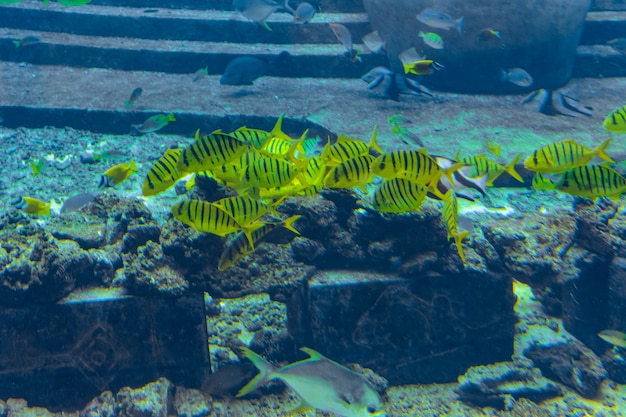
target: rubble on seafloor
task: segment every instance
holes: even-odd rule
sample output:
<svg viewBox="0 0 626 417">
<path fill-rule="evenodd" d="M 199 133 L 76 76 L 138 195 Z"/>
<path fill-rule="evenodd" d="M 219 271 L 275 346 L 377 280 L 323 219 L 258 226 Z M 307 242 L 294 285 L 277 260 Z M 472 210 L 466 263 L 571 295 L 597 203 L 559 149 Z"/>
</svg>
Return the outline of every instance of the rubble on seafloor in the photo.
<svg viewBox="0 0 626 417">
<path fill-rule="evenodd" d="M 296 226 L 302 235 L 295 237 L 286 231 L 275 234 L 254 253 L 227 271 L 218 271 L 216 264 L 224 244 L 221 238 L 197 232 L 173 220 L 159 224 L 139 201 L 103 195 L 79 213 L 53 218 L 45 225 L 16 211 L 5 214 L 0 220 L 0 303 L 15 308 L 54 303 L 80 289 L 95 286 L 121 288 L 126 296 L 178 298 L 186 294 L 211 293 L 211 305 L 207 305 L 212 376 L 205 378 L 203 391 L 162 379 L 139 389 L 121 388 L 116 395 L 104 393 L 81 412 L 81 417 L 141 415 L 235 415 L 231 410 L 260 407 L 271 416 L 294 400 L 277 388 L 262 391 L 268 399 L 233 400 L 233 393 L 254 374 L 250 365 L 238 366 L 237 349 L 245 345 L 265 354 L 273 362 L 293 361 L 303 337 L 318 337 L 307 328 L 289 328 L 295 323 L 306 323 L 302 317 L 286 319 L 291 310 L 304 308 L 302 294 L 310 294 L 309 282 L 320 270 L 370 270 L 408 281 L 402 292 L 395 283 L 372 300 L 372 309 L 358 314 L 355 322 L 375 321 L 397 297 L 448 313 L 450 318 L 462 312 L 456 296 L 475 313 L 486 307 L 480 299 L 500 283 L 524 282 L 537 298 L 532 313 L 520 311 L 520 294 L 517 290 L 515 349 L 512 362 L 468 365 L 449 375 L 461 375 L 458 384 L 443 380 L 450 413 L 461 410 L 468 415 L 485 415 L 490 407 L 505 409 L 511 415 L 520 415 L 522 409 L 584 410 L 590 404 L 571 392 L 595 399 L 622 392 L 607 379 L 624 374 L 625 365 L 618 354 L 610 354 L 605 344 L 594 336 L 600 328 L 623 325 L 621 297 L 606 298 L 609 284 L 623 276 L 626 254 L 623 208 L 610 200 L 591 205 L 577 199 L 573 206 L 550 212 L 549 204 L 509 215 L 471 214 L 477 225 L 465 245 L 468 262 L 463 266 L 453 246 L 446 244 L 446 231 L 440 219 L 438 203 L 427 204 L 421 213 L 398 216 L 381 215 L 363 206 L 351 192 L 325 192 L 324 198 L 289 199 L 278 208 L 283 215 L 301 214 Z M 407 385 L 388 388 L 389 415 L 405 415 L 409 401 L 411 410 L 423 410 L 425 399 L 415 401 L 414 395 L 423 396 L 426 390 Z M 402 348 L 397 339 L 384 339 L 362 329 L 349 335 L 349 343 L 372 344 L 380 353 Z M 456 347 L 471 327 L 429 328 L 426 320 L 419 331 L 430 331 L 434 341 Z M 26 404 L 15 399 L 0 404 L 0 417 L 23 415 Z M 504 191 L 494 190 L 492 203 L 520 207 Z M 160 395 L 154 410 L 139 409 L 147 392 Z M 325 343 L 341 342 L 340 326 L 334 335 L 320 333 Z M 486 326 L 470 338 L 494 335 L 495 327 Z M 512 307 L 514 292 L 502 290 L 499 296 Z M 330 297 L 338 310 L 347 303 L 345 296 Z M 495 310 L 489 310 L 474 318 L 489 323 Z M 366 363 L 355 355 L 351 361 L 375 369 L 376 360 Z M 591 278 L 604 292 L 585 291 Z M 380 328 L 395 336 L 392 319 Z M 594 311 L 602 296 L 606 297 L 602 311 Z M 613 408 L 607 404 L 601 411 L 611 417 Z M 567 398 L 569 403 L 554 405 L 558 398 Z M 333 281 L 322 281 L 325 291 Z M 437 372 L 431 368 L 424 377 Z M 428 407 L 443 407 L 441 402 Z"/>
</svg>

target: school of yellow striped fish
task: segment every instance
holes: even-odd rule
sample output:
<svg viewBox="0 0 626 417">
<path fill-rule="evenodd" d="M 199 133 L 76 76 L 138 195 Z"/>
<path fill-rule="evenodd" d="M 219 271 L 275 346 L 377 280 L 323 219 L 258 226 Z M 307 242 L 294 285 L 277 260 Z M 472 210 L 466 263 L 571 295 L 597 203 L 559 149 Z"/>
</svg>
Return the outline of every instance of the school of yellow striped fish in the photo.
<svg viewBox="0 0 626 417">
<path fill-rule="evenodd" d="M 271 131 L 242 127 L 228 134 L 218 130 L 203 136 L 197 131 L 194 143 L 183 149 L 169 149 L 152 165 L 143 182 L 142 193 L 144 197 L 156 196 L 185 178 L 187 190 L 191 190 L 197 177 L 214 178 L 220 185 L 234 189 L 237 195 L 211 202 L 189 199 L 175 204 L 170 211 L 176 219 L 201 232 L 230 237 L 218 264 L 220 271 L 229 268 L 242 258 L 252 253 L 268 233 L 281 226 L 299 235 L 294 223 L 300 216 L 296 215 L 281 221 L 261 221 L 267 213 L 277 215 L 276 207 L 289 197 L 317 195 L 324 187 L 347 189 L 357 187 L 367 192 L 375 177 L 380 177 L 370 199 L 371 204 L 378 212 L 399 214 L 418 211 L 426 197 L 443 201 L 442 218 L 448 232 L 448 240 L 453 240 L 462 261 L 466 262 L 462 242 L 470 233 L 459 228 L 458 198 L 473 200 L 474 196 L 484 195 L 497 178 L 505 172 L 520 182 L 525 182 L 514 168 L 523 155 L 516 156 L 510 163 L 503 165 L 483 155 L 462 158 L 457 154 L 453 159 L 429 154 L 425 148 L 386 152 L 378 146 L 376 126 L 368 142 L 342 135 L 331 145 L 330 137 L 320 152 L 318 147 L 319 138 L 307 138 L 307 130 L 298 138 L 292 138 L 283 132 L 281 115 Z M 618 199 L 626 190 L 626 178 L 611 166 L 615 161 L 605 152 L 612 141 L 611 137 L 592 150 L 572 140 L 562 140 L 537 149 L 523 161 L 524 168 L 533 172 L 532 187 L 537 190 L 554 190 L 594 200 L 603 197 Z M 113 187 L 125 181 L 139 170 L 133 160 L 111 167 L 101 177 L 98 187 Z M 12 204 L 27 213 L 37 215 L 50 215 L 50 204 L 30 197 L 21 197 Z M 604 121 L 604 128 L 611 133 L 626 133 L 626 105 L 610 113 Z M 490 150 L 499 157 L 499 147 L 489 143 Z M 603 160 L 602 164 L 590 163 L 596 157 Z"/>
</svg>

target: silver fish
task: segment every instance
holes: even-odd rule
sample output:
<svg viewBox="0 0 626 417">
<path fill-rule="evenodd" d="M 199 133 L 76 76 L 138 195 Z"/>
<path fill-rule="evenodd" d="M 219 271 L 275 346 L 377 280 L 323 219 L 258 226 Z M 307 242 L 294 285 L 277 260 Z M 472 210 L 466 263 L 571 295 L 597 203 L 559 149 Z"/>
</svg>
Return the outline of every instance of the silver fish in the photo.
<svg viewBox="0 0 626 417">
<path fill-rule="evenodd" d="M 309 355 L 309 359 L 304 360 L 290 364 L 281 368 L 276 367 L 254 352 L 244 347 L 242 353 L 259 369 L 260 373 L 238 392 L 237 397 L 245 395 L 273 379 L 279 379 L 292 388 L 301 399 L 302 403 L 295 411 L 301 411 L 312 408 L 334 413 L 339 416 L 362 417 L 380 417 L 385 416 L 380 396 L 363 377 L 309 348 L 300 349 Z"/>
<path fill-rule="evenodd" d="M 385 47 L 385 43 L 381 37 L 378 31 L 373 31 L 363 36 L 362 40 L 366 47 L 372 51 L 373 53 L 378 54 L 382 53 L 382 52 Z"/>
<path fill-rule="evenodd" d="M 411 47 L 401 52 L 398 57 L 403 64 L 410 64 L 414 62 L 424 60 L 425 56 L 422 55 L 417 52 L 415 47 Z"/>
<path fill-rule="evenodd" d="M 437 9 L 431 8 L 426 8 L 420 13 L 416 16 L 417 20 L 431 27 L 446 30 L 453 28 L 457 29 L 459 33 L 462 33 L 462 26 L 464 17 L 455 20 L 449 15 Z"/>
<path fill-rule="evenodd" d="M 266 21 L 269 16 L 276 11 L 281 8 L 286 10 L 293 15 L 295 15 L 295 11 L 288 5 L 288 0 L 284 0 L 282 3 L 272 0 L 234 0 L 233 3 L 235 10 L 239 11 L 243 16 L 264 26 L 267 30 L 271 30 L 267 24 Z"/>
<path fill-rule="evenodd" d="M 352 51 L 352 36 L 348 29 L 342 24 L 338 24 L 330 23 L 329 26 L 339 41 L 345 47 L 348 52 Z"/>
<path fill-rule="evenodd" d="M 501 68 L 501 82 L 509 82 L 518 86 L 523 87 L 528 87 L 532 85 L 534 81 L 532 77 L 528 72 L 521 68 L 512 68 L 505 70 Z"/>
<path fill-rule="evenodd" d="M 295 11 L 294 18 L 295 21 L 301 24 L 305 24 L 312 20 L 317 11 L 315 7 L 307 2 L 303 2 L 298 5 Z"/>
<path fill-rule="evenodd" d="M 91 193 L 87 193 L 79 194 L 71 197 L 65 200 L 60 210 L 61 213 L 76 212 L 89 203 L 95 200 L 98 195 L 97 193 Z"/>
</svg>

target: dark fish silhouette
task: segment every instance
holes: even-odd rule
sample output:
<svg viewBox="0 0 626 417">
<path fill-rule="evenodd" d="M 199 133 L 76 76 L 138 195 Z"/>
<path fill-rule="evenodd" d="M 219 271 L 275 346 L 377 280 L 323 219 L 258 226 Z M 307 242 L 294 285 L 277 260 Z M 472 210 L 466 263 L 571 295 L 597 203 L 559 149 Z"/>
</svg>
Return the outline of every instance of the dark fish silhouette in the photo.
<svg viewBox="0 0 626 417">
<path fill-rule="evenodd" d="M 243 56 L 236 58 L 229 62 L 220 80 L 220 85 L 252 85 L 255 80 L 267 74 L 273 68 L 282 64 L 289 55 L 288 51 L 283 51 L 276 57 L 268 60 L 263 58 L 251 56 Z"/>
<path fill-rule="evenodd" d="M 384 67 L 376 67 L 362 77 L 362 80 L 368 83 L 368 89 L 381 91 L 386 97 L 395 101 L 399 101 L 399 94 L 412 95 L 418 95 L 425 94 L 431 96 L 433 95 L 431 91 L 414 80 L 408 78 L 401 74 L 397 74 L 390 70 Z"/>
</svg>

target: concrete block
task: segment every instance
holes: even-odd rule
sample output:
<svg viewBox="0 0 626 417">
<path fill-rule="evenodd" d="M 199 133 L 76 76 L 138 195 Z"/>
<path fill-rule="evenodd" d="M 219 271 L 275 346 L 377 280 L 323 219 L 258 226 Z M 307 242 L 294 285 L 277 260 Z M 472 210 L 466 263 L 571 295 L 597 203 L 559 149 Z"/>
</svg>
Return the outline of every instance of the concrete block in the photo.
<svg viewBox="0 0 626 417">
<path fill-rule="evenodd" d="M 341 363 L 355 362 L 372 369 L 389 380 L 390 384 L 453 382 L 471 366 L 509 360 L 512 354 L 515 317 L 513 307 L 515 301 L 510 277 L 486 274 L 468 273 L 417 277 L 410 279 L 397 276 L 345 271 L 324 271 L 316 274 L 308 283 L 308 288 L 300 288 L 288 302 L 288 328 L 297 345 L 310 347 Z"/>
<path fill-rule="evenodd" d="M 204 313 L 203 295 L 199 293 L 180 298 L 130 297 L 102 290 L 94 290 L 79 295 L 73 294 L 58 304 L 34 305 L 23 308 L 8 308 L 0 310 L 0 398 L 18 397 L 27 399 L 30 405 L 45 406 L 53 411 L 79 409 L 105 390 L 117 391 L 124 386 L 140 386 L 163 376 L 175 383 L 191 387 L 201 385 L 205 372 L 210 369 Z"/>
</svg>

